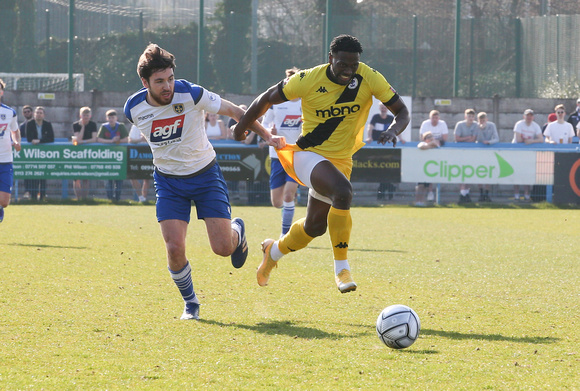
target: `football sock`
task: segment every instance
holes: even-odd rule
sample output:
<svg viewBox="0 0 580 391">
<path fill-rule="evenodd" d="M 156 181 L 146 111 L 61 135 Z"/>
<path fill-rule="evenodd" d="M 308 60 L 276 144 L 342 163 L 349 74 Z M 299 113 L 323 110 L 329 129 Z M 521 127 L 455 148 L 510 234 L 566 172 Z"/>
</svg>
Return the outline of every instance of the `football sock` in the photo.
<svg viewBox="0 0 580 391">
<path fill-rule="evenodd" d="M 337 260 L 344 260 L 348 259 L 347 255 L 349 242 L 352 226 L 352 222 L 350 210 L 344 210 L 331 207 L 328 216 L 328 229 L 333 249 L 334 259 Z"/>
<path fill-rule="evenodd" d="M 335 275 L 338 275 L 341 271 L 345 269 L 350 271 L 350 267 L 348 261 L 349 260 L 335 260 L 334 263 L 334 267 Z"/>
<path fill-rule="evenodd" d="M 234 230 L 238 235 L 238 241 L 237 246 L 239 246 L 240 245 L 242 236 L 241 235 L 241 228 L 236 222 L 235 224 L 232 220 L 231 224 L 232 230 Z"/>
<path fill-rule="evenodd" d="M 184 268 L 179 271 L 173 271 L 168 268 L 170 274 L 181 294 L 185 302 L 188 303 L 190 302 L 199 304 L 199 301 L 194 291 L 191 276 L 191 269 L 189 261 Z"/>
<path fill-rule="evenodd" d="M 283 202 L 282 217 L 282 234 L 286 234 L 289 230 L 291 226 L 294 214 L 295 209 L 295 205 L 294 201 L 290 201 L 292 202 Z"/>
<path fill-rule="evenodd" d="M 306 247 L 314 238 L 310 236 L 305 232 L 304 227 L 305 218 L 302 218 L 293 223 L 289 231 L 283 238 L 276 242 L 280 253 L 284 255 L 290 252 L 299 250 Z"/>
</svg>

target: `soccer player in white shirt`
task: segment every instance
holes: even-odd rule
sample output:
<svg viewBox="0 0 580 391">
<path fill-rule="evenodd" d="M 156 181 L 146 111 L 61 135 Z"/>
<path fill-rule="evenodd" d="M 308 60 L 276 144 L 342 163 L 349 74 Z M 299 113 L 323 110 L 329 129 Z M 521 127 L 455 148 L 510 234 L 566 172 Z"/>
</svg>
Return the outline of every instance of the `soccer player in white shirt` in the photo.
<svg viewBox="0 0 580 391">
<path fill-rule="evenodd" d="M 295 202 L 294 200 L 298 186 L 298 183 L 284 171 L 274 147 L 269 146 L 269 154 L 271 163 L 270 178 L 269 182 L 270 188 L 271 203 L 276 208 L 282 208 L 282 225 L 281 234 L 284 235 L 289 231 L 293 218 L 295 210 Z M 284 136 L 287 143 L 295 143 L 301 132 L 302 117 L 301 103 L 301 99 L 297 98 L 277 105 L 273 105 L 265 114 L 262 123 L 265 127 L 271 129 L 272 133 L 280 136 Z M 286 69 L 286 76 L 287 78 L 299 71 L 297 68 Z"/>
<path fill-rule="evenodd" d="M 0 78 L 0 222 L 2 222 L 4 217 L 4 209 L 9 205 L 11 197 L 11 192 L 13 181 L 13 164 L 12 145 L 16 151 L 21 151 L 21 146 L 20 142 L 21 138 L 17 120 L 17 115 L 15 110 L 6 105 L 1 103 L 1 100 L 4 94 L 5 84 Z"/>
<path fill-rule="evenodd" d="M 245 113 L 242 109 L 217 95 L 187 81 L 174 79 L 175 59 L 172 54 L 154 44 L 150 44 L 140 57 L 137 69 L 144 88 L 129 97 L 124 108 L 126 117 L 140 130 L 151 147 L 155 169 L 154 175 L 157 198 L 156 205 L 157 216 L 166 245 L 169 272 L 184 299 L 185 307 L 181 319 L 199 319 L 199 301 L 194 291 L 191 276 L 191 268 L 185 253 L 186 234 L 191 212 L 191 200 L 195 203 L 198 219 L 204 220 L 212 250 L 218 255 L 230 256 L 234 267 L 238 268 L 244 265 L 248 253 L 244 222 L 239 217 L 232 220 L 227 187 L 220 168 L 216 161 L 216 154 L 207 137 L 204 126 L 204 112 L 217 113 L 238 119 Z M 283 137 L 272 135 L 255 121 L 250 128 L 263 138 L 270 145 L 281 148 L 285 145 Z"/>
</svg>

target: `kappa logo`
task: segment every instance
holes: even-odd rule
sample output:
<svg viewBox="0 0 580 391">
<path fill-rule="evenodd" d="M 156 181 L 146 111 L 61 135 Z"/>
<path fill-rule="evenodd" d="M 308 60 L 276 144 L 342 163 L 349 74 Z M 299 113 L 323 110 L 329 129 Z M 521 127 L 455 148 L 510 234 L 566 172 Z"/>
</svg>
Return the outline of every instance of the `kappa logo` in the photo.
<svg viewBox="0 0 580 391">
<path fill-rule="evenodd" d="M 327 93 L 328 92 L 324 86 L 320 86 L 318 90 L 316 90 L 316 92 L 325 93 Z"/>
<path fill-rule="evenodd" d="M 305 77 L 305 72 L 301 72 L 299 75 L 301 80 Z"/>
<path fill-rule="evenodd" d="M 286 115 L 283 121 L 282 120 L 281 128 L 289 128 L 294 129 L 299 127 L 301 122 L 301 116 L 299 115 Z"/>
<path fill-rule="evenodd" d="M 348 244 L 345 242 L 340 242 L 335 246 L 333 247 L 339 248 L 343 248 L 341 249 L 348 248 Z"/>
<path fill-rule="evenodd" d="M 152 123 L 150 139 L 151 142 L 160 142 L 175 139 L 181 137 L 185 115 L 181 115 L 181 116 L 164 119 L 155 120 Z"/>
</svg>

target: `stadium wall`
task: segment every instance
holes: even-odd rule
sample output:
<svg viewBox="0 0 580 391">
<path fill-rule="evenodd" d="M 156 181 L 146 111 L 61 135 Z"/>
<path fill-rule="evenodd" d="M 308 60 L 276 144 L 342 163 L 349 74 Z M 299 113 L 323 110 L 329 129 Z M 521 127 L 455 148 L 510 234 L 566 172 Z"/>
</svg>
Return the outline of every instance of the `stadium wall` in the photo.
<svg viewBox="0 0 580 391">
<path fill-rule="evenodd" d="M 560 103 L 565 104 L 568 114 L 576 108 L 575 99 L 555 99 L 503 98 L 499 97 L 491 98 L 455 98 L 451 99 L 434 97 L 419 97 L 413 99 L 411 141 L 418 141 L 419 127 L 433 109 L 439 110 L 441 114 L 440 118 L 446 122 L 451 134 L 456 123 L 464 118 L 464 110 L 471 107 L 477 112 L 486 111 L 489 119 L 496 124 L 501 142 L 511 142 L 513 135 L 513 127 L 516 122 L 523 118 L 523 111 L 529 107 L 536 112 L 535 120 L 540 126 L 547 122 L 547 116 L 552 113 L 555 106 Z M 29 91 L 7 91 L 4 96 L 3 102 L 17 110 L 19 122 L 23 120 L 20 109 L 25 105 L 46 107 L 46 120 L 52 122 L 56 138 L 63 138 L 70 137 L 72 130 L 72 122 L 77 121 L 79 117 L 78 112 L 79 108 L 85 106 L 91 107 L 93 111 L 93 120 L 98 123 L 105 122 L 105 112 L 110 109 L 116 109 L 119 114 L 119 120 L 128 124 L 122 112 L 123 105 L 130 93 L 93 91 L 79 92 L 54 92 L 48 93 Z M 237 104 L 244 104 L 249 105 L 256 96 L 244 95 L 224 94 L 225 98 Z"/>
</svg>

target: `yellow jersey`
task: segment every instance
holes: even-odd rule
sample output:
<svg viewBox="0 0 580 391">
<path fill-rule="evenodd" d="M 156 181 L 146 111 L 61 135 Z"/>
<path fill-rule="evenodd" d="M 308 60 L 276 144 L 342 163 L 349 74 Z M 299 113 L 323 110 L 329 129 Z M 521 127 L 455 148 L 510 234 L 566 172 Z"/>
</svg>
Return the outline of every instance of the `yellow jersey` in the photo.
<svg viewBox="0 0 580 391">
<path fill-rule="evenodd" d="M 301 149 L 315 152 L 327 158 L 334 158 L 338 159 L 351 158 L 354 153 L 364 145 L 363 139 L 364 129 L 369 111 L 372 105 L 372 95 L 387 105 L 396 101 L 399 97 L 397 93 L 380 73 L 361 62 L 354 77 L 349 85 L 341 85 L 334 82 L 329 78 L 330 64 L 325 64 L 309 69 L 301 71 L 282 81 L 278 85 L 278 89 L 282 97 L 288 100 L 292 100 L 298 98 L 302 99 L 303 122 L 301 135 L 296 143 Z"/>
</svg>

